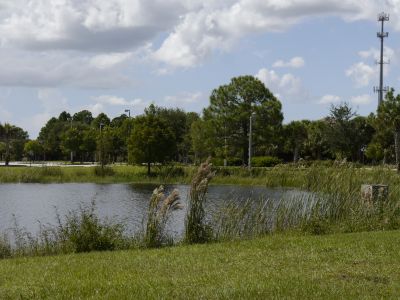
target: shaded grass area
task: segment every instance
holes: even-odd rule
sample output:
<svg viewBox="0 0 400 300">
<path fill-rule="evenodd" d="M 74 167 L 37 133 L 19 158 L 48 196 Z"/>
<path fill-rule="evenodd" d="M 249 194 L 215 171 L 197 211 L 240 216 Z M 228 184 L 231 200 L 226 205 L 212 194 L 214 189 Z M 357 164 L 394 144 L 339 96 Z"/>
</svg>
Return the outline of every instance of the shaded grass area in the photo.
<svg viewBox="0 0 400 300">
<path fill-rule="evenodd" d="M 157 298 L 170 299 L 239 299 L 250 298 L 259 299 L 288 297 L 293 298 L 322 298 L 326 299 L 341 298 L 396 298 L 400 293 L 400 269 L 398 268 L 400 235 L 398 231 L 318 236 L 302 236 L 293 234 L 273 235 L 252 240 L 176 247 L 141 251 L 137 250 L 65 255 L 53 257 L 20 258 L 0 261 L 0 299 L 7 299 L 153 299 Z"/>
</svg>

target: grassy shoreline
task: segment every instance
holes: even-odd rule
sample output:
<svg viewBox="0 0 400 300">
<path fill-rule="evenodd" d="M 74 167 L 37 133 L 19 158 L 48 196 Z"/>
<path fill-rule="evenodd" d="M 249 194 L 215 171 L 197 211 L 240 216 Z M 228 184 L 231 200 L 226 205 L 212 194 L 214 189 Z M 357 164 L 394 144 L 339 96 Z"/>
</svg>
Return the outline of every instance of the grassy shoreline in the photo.
<svg viewBox="0 0 400 300">
<path fill-rule="evenodd" d="M 400 272 L 398 268 L 400 235 L 400 231 L 390 231 L 319 236 L 307 236 L 290 233 L 273 235 L 250 240 L 201 245 L 183 246 L 150 250 L 137 250 L 65 255 L 44 257 L 9 259 L 0 261 L 0 298 L 5 299 L 148 299 L 196 299 L 283 298 L 396 298 L 400 293 Z"/>
</svg>

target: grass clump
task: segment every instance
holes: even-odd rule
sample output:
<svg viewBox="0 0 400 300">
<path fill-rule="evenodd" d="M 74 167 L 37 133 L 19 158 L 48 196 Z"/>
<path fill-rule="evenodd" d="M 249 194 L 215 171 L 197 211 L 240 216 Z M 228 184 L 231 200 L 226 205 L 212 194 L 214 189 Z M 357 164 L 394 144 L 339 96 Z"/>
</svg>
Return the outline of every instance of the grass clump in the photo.
<svg viewBox="0 0 400 300">
<path fill-rule="evenodd" d="M 144 240 L 145 246 L 149 248 L 158 247 L 168 244 L 172 244 L 172 240 L 166 233 L 166 226 L 167 222 L 173 211 L 183 208 L 179 200 L 179 193 L 176 189 L 170 193 L 169 197 L 165 197 L 163 185 L 154 190 L 151 198 L 149 204 L 146 229 Z"/>
<path fill-rule="evenodd" d="M 192 180 L 189 197 L 188 211 L 185 223 L 185 241 L 188 243 L 204 243 L 210 240 L 211 236 L 211 227 L 206 222 L 206 214 L 204 208 L 209 183 L 215 174 L 212 170 L 212 166 L 209 159 L 204 163 L 202 163 L 198 169 L 197 173 Z"/>
<path fill-rule="evenodd" d="M 118 223 L 113 224 L 113 223 L 101 220 L 95 212 L 95 204 L 93 200 L 91 207 L 83 208 L 78 211 L 73 211 L 66 215 L 66 218 L 64 222 L 59 219 L 57 230 L 57 238 L 60 243 L 62 248 L 67 249 L 68 252 L 80 252 L 101 251 L 121 249 L 124 244 L 125 240 L 123 233 L 124 229 L 123 225 Z"/>
<path fill-rule="evenodd" d="M 106 176 L 111 176 L 115 175 L 115 172 L 113 168 L 108 166 L 95 166 L 93 169 L 94 175 L 97 176 L 103 177 Z"/>
</svg>

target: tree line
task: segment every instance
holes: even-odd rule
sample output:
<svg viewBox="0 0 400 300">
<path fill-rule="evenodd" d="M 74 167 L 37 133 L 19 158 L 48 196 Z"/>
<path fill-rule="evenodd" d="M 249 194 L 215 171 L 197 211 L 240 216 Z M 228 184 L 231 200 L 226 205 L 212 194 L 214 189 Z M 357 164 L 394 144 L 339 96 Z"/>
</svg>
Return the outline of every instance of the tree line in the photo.
<svg viewBox="0 0 400 300">
<path fill-rule="evenodd" d="M 240 76 L 233 79 L 227 84 L 212 90 L 209 106 L 204 109 L 202 115 L 192 112 L 186 112 L 178 108 L 164 108 L 153 104 L 146 108 L 143 114 L 132 118 L 124 114 L 112 119 L 103 113 L 95 117 L 86 109 L 72 115 L 64 111 L 57 117 L 51 118 L 40 131 L 37 140 L 29 140 L 27 132 L 16 126 L 0 123 L 0 155 L 3 161 L 20 160 L 24 157 L 30 160 L 97 161 L 103 163 L 127 162 L 134 164 L 147 164 L 149 173 L 152 165 L 172 162 L 185 163 L 198 163 L 210 156 L 214 158 L 214 165 L 246 165 L 249 157 L 249 136 L 251 127 L 252 147 L 252 155 L 256 166 L 267 166 L 282 162 L 305 160 L 345 160 L 363 163 L 396 163 L 400 170 L 400 96 L 392 90 L 387 93 L 385 100 L 376 113 L 368 116 L 360 116 L 346 103 L 332 105 L 326 117 L 319 120 L 306 120 L 294 121 L 284 124 L 281 103 L 261 81 L 252 76 Z"/>
</svg>

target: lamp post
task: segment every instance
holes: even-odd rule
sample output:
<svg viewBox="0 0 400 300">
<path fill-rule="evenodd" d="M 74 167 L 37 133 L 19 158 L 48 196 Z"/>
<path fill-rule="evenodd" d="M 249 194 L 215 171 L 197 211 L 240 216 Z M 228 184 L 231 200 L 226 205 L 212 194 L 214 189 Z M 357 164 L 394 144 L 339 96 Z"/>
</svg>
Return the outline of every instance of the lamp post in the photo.
<svg viewBox="0 0 400 300">
<path fill-rule="evenodd" d="M 103 157 L 104 153 L 102 152 L 104 152 L 103 145 L 103 138 L 102 129 L 104 125 L 105 124 L 101 122 L 99 125 L 100 131 L 100 162 L 102 170 L 104 169 L 104 161 Z"/>
<path fill-rule="evenodd" d="M 71 149 L 70 155 L 71 165 L 73 162 L 73 152 Z M 71 116 L 70 123 L 70 127 L 72 130 L 72 123 L 73 119 Z"/>
<path fill-rule="evenodd" d="M 248 169 L 251 170 L 251 165 L 252 147 L 252 124 L 253 118 L 256 114 L 254 113 L 255 112 L 251 113 L 249 120 L 249 139 L 248 156 Z"/>
<path fill-rule="evenodd" d="M 129 119 L 131 116 L 131 110 L 129 109 L 125 109 L 125 112 L 129 113 L 128 114 Z"/>
</svg>

